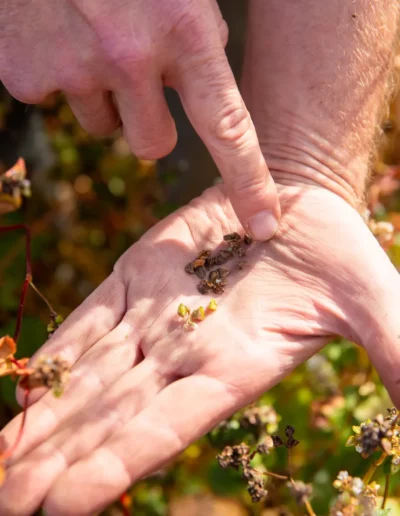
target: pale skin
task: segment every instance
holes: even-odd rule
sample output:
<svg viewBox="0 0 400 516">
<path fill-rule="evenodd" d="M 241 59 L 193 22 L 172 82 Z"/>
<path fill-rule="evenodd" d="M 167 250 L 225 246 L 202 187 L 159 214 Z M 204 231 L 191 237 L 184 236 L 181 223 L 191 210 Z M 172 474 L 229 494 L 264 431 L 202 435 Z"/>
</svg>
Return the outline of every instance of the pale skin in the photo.
<svg viewBox="0 0 400 516">
<path fill-rule="evenodd" d="M 134 154 L 144 159 L 157 159 L 169 153 L 176 145 L 177 133 L 163 93 L 164 85 L 173 88 L 178 92 L 188 117 L 218 166 L 227 186 L 232 204 L 241 223 L 258 240 L 270 239 L 277 229 L 280 210 L 276 187 L 267 168 L 252 121 L 240 94 L 224 51 L 228 36 L 228 29 L 215 0 L 112 0 L 58 0 L 52 3 L 45 0 L 3 0 L 0 6 L 0 79 L 14 96 L 23 102 L 37 103 L 52 91 L 63 91 L 73 111 L 84 128 L 100 135 L 110 134 L 120 126 Z"/>
<path fill-rule="evenodd" d="M 262 148 L 277 182 L 282 213 L 279 232 L 269 243 L 256 243 L 250 252 L 248 269 L 232 274 L 226 293 L 218 299 L 219 309 L 192 332 L 185 331 L 175 317 L 180 301 L 194 308 L 210 300 L 195 291 L 195 282 L 181 270 L 200 249 L 217 246 L 225 233 L 241 229 L 225 186 L 215 187 L 157 225 L 119 259 L 112 274 L 67 320 L 39 353 L 61 353 L 73 366 L 72 378 L 62 399 L 54 399 L 51 393 L 37 394 L 29 409 L 24 437 L 9 465 L 6 481 L 0 491 L 1 514 L 28 515 L 42 504 L 49 515 L 89 515 L 101 510 L 137 480 L 163 466 L 188 445 L 227 416 L 257 398 L 339 333 L 365 347 L 395 403 L 399 407 L 400 324 L 397 312 L 400 305 L 400 276 L 359 215 L 375 126 L 384 94 L 396 29 L 397 7 L 391 0 L 380 2 L 379 12 L 370 1 L 358 0 L 345 5 L 339 0 L 328 3 L 314 0 L 286 2 L 285 23 L 277 1 L 254 0 L 251 5 L 244 97 L 255 121 Z M 19 416 L 1 433 L 7 442 L 12 442 L 19 425 Z M 307 49 L 320 49 L 321 57 L 318 68 L 301 53 Z M 330 32 L 327 20 L 334 11 L 339 22 Z M 348 73 L 331 73 L 334 62 Z M 293 63 L 285 65 L 277 47 Z M 355 12 L 362 24 L 353 26 Z"/>
</svg>

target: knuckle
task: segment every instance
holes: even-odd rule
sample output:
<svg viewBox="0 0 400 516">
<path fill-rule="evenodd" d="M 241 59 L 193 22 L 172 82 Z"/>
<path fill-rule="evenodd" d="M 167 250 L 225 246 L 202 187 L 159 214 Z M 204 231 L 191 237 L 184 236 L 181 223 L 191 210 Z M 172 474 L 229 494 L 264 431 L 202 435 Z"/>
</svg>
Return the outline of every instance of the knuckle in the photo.
<svg viewBox="0 0 400 516">
<path fill-rule="evenodd" d="M 105 58 L 108 61 L 119 70 L 130 77 L 137 77 L 147 73 L 150 68 L 152 56 L 151 48 L 141 43 L 135 43 L 130 40 L 128 45 L 125 41 L 126 38 L 116 38 L 114 33 L 111 35 L 103 35 L 101 38 L 101 45 L 103 49 Z"/>
<path fill-rule="evenodd" d="M 175 141 L 169 140 L 161 140 L 163 141 L 153 142 L 147 145 L 132 145 L 132 150 L 136 157 L 140 159 L 149 160 L 155 160 L 163 158 L 171 152 L 175 146 Z"/>
<path fill-rule="evenodd" d="M 238 173 L 232 176 L 229 187 L 235 194 L 236 197 L 241 198 L 251 198 L 253 202 L 256 202 L 258 198 L 263 196 L 265 192 L 266 183 L 264 178 L 255 177 L 250 174 L 246 171 L 241 172 L 243 173 Z"/>
<path fill-rule="evenodd" d="M 204 18 L 195 5 L 188 5 L 173 17 L 173 33 L 181 45 L 181 49 L 185 52 L 192 52 L 201 53 L 209 47 L 209 35 L 206 28 L 209 25 L 205 23 Z"/>
<path fill-rule="evenodd" d="M 223 143 L 231 149 L 239 150 L 247 144 L 253 141 L 252 130 L 252 125 L 248 111 L 247 111 L 242 102 L 225 107 L 219 114 L 218 118 L 213 124 L 211 131 L 218 141 Z"/>
<path fill-rule="evenodd" d="M 96 90 L 95 84 L 91 78 L 84 75 L 86 74 L 79 71 L 71 71 L 62 74 L 59 78 L 60 89 L 66 93 L 78 97 L 88 97 L 92 95 Z"/>
</svg>

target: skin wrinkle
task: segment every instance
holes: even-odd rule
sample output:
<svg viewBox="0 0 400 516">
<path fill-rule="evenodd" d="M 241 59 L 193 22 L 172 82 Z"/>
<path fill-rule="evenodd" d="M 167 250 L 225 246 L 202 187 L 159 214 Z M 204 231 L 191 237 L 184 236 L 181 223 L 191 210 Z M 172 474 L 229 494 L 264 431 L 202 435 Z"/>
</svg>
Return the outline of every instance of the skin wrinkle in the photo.
<svg viewBox="0 0 400 516">
<path fill-rule="evenodd" d="M 262 0 L 255 0 L 250 5 L 250 24 L 253 30 L 247 50 L 244 77 L 244 91 L 246 100 L 262 138 L 262 148 L 275 178 L 279 179 L 279 170 L 286 170 L 293 166 L 292 173 L 309 177 L 335 192 L 356 206 L 363 200 L 363 192 L 369 169 L 371 148 L 374 141 L 381 106 L 385 98 L 392 60 L 398 14 L 397 1 L 387 0 L 379 8 L 366 0 L 360 0 L 351 5 L 336 0 L 322 5 L 318 0 L 306 0 L 300 4 L 293 1 L 285 2 L 286 9 L 276 0 L 263 4 Z M 298 164 L 286 163 L 288 149 L 300 146 Z M 274 103 L 267 103 L 260 109 L 257 99 L 261 96 L 274 98 Z M 317 156 L 322 165 L 309 168 L 308 155 Z M 331 160 L 337 149 L 341 149 L 338 166 Z M 279 31 L 273 29 L 281 22 L 283 8 L 286 18 Z M 304 140 L 295 141 L 299 136 L 299 128 L 303 128 Z M 277 151 L 276 140 L 287 143 Z M 272 32 L 265 47 L 265 34 Z M 263 52 L 263 61 L 259 56 Z"/>
</svg>

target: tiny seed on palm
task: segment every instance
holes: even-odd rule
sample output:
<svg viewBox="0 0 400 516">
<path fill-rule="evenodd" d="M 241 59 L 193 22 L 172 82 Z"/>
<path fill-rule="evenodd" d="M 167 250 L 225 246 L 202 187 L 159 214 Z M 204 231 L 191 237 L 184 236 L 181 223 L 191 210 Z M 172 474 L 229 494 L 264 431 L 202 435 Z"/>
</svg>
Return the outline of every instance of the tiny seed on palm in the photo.
<svg viewBox="0 0 400 516">
<path fill-rule="evenodd" d="M 201 279 L 205 279 L 205 278 L 207 274 L 207 270 L 204 266 L 200 266 L 195 269 L 195 273 L 198 278 Z"/>
</svg>

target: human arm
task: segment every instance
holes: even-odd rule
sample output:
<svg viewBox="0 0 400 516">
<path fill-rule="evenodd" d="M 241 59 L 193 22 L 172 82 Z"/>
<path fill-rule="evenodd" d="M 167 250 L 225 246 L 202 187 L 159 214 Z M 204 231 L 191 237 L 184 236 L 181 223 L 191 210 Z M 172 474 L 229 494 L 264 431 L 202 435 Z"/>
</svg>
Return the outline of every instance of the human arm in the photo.
<svg viewBox="0 0 400 516">
<path fill-rule="evenodd" d="M 84 128 L 100 135 L 112 133 L 122 124 L 124 134 L 133 152 L 140 158 L 155 159 L 166 155 L 175 147 L 177 137 L 176 129 L 164 96 L 164 86 L 171 87 L 178 92 L 188 117 L 214 159 L 229 190 L 232 203 L 241 222 L 258 240 L 266 240 L 275 233 L 280 215 L 277 193 L 261 151 L 254 127 L 240 94 L 224 51 L 228 36 L 228 29 L 214 0 L 166 0 L 137 0 L 130 2 L 123 0 L 60 0 L 50 3 L 45 0 L 6 0 L 0 6 L 0 79 L 17 99 L 27 103 L 38 103 L 53 91 L 63 91 L 73 111 Z"/>
<path fill-rule="evenodd" d="M 400 360 L 398 342 L 399 275 L 366 226 L 356 209 L 341 196 L 315 181 L 310 184 L 293 174 L 279 186 L 283 215 L 280 231 L 272 241 L 253 245 L 248 252 L 248 267 L 242 271 L 232 270 L 226 292 L 218 298 L 219 309 L 200 324 L 194 332 L 186 332 L 176 320 L 176 309 L 181 301 L 192 308 L 208 302 L 211 296 L 202 296 L 196 292 L 196 281 L 182 269 L 201 249 L 217 247 L 224 234 L 240 229 L 224 187 L 216 187 L 166 219 L 149 232 L 120 259 L 110 277 L 73 313 L 40 352 L 61 353 L 74 366 L 71 381 L 62 399 L 54 399 L 49 392 L 33 403 L 28 412 L 24 437 L 8 469 L 6 481 L 0 492 L 0 506 L 24 515 L 42 503 L 50 515 L 84 515 L 100 510 L 133 483 L 168 462 L 186 446 L 228 415 L 253 400 L 321 348 L 333 335 L 340 334 L 365 346 L 397 405 L 400 401 L 396 382 Z M 7 442 L 13 442 L 21 418 L 16 418 L 2 433 Z M 258 99 L 261 110 L 268 99 L 260 92 Z M 380 94 L 375 97 L 376 117 L 382 98 Z"/>
</svg>

